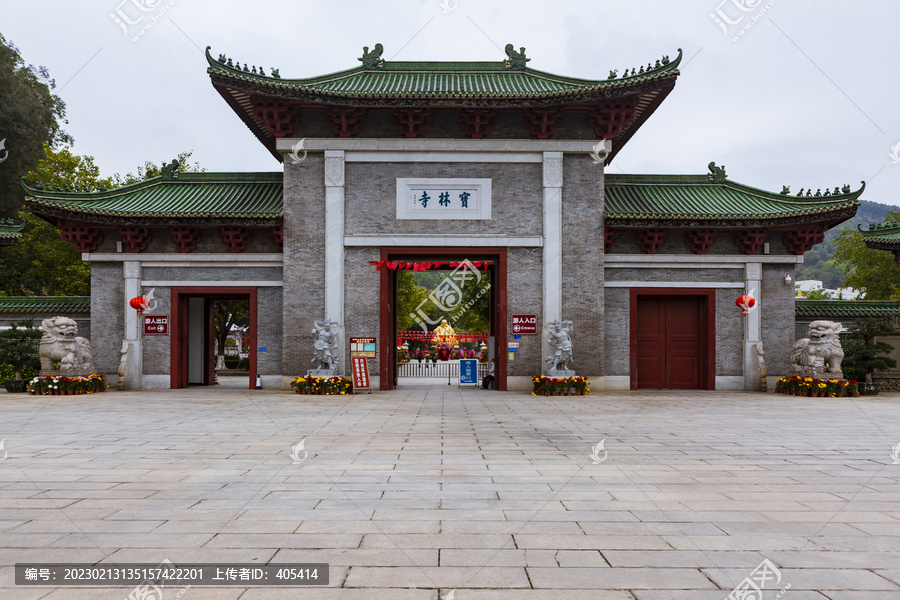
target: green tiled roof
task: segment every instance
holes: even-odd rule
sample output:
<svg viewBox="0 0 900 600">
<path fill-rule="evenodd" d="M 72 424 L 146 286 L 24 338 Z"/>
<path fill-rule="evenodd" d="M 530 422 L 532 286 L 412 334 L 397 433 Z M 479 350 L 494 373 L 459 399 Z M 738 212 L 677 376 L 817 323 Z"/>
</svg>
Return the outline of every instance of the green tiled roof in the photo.
<svg viewBox="0 0 900 600">
<path fill-rule="evenodd" d="M 674 61 L 666 59 L 646 71 L 642 65 L 638 74 L 601 80 L 589 80 L 555 75 L 526 67 L 518 68 L 508 66 L 503 62 L 405 62 L 385 61 L 379 66 L 362 66 L 322 76 L 297 79 L 283 79 L 251 72 L 245 64 L 245 71 L 229 64 L 230 60 L 221 55 L 218 60 L 212 58 L 208 47 L 206 53 L 210 74 L 221 74 L 231 79 L 260 85 L 285 96 L 295 93 L 353 99 L 441 99 L 450 100 L 473 99 L 546 99 L 582 95 L 599 91 L 630 87 L 638 83 L 678 75 L 677 67 L 682 57 L 681 50 Z"/>
<path fill-rule="evenodd" d="M 879 224 L 872 224 L 865 228 L 858 226 L 858 228 L 862 234 L 865 243 L 869 248 L 883 250 L 893 250 L 900 251 L 900 224 L 896 223 L 887 222 Z"/>
<path fill-rule="evenodd" d="M 715 182 L 707 175 L 631 175 L 607 174 L 605 182 L 605 203 L 606 223 L 607 227 L 648 227 L 677 225 L 687 227 L 761 227 L 818 221 L 826 222 L 832 226 L 853 216 L 859 204 L 858 199 L 865 189 L 865 184 L 856 192 L 845 192 L 832 196 L 810 197 L 768 192 L 727 180 Z"/>
<path fill-rule="evenodd" d="M 11 219 L 0 219 L 0 245 L 9 245 L 14 243 L 21 237 L 21 233 L 25 226 L 25 220 L 17 224 Z"/>
<path fill-rule="evenodd" d="M 176 178 L 158 177 L 126 186 L 98 192 L 63 192 L 22 184 L 27 193 L 26 204 L 34 213 L 44 216 L 96 222 L 142 224 L 213 224 L 236 223 L 243 225 L 267 226 L 277 224 L 282 216 L 282 172 L 266 173 L 178 173 Z"/>
<path fill-rule="evenodd" d="M 382 51 L 380 43 L 372 53 L 364 53 L 362 66 L 326 75 L 296 79 L 283 79 L 275 72 L 264 74 L 264 69 L 236 63 L 222 55 L 215 60 L 207 47 L 208 71 L 212 84 L 257 138 L 280 161 L 284 159 L 275 146 L 276 136 L 269 127 L 273 119 L 261 117 L 259 110 L 284 117 L 287 129 L 283 134 L 295 137 L 293 120 L 303 124 L 309 113 L 330 108 L 393 109 L 422 108 L 444 110 L 475 109 L 496 109 L 500 111 L 520 111 L 527 108 L 562 108 L 583 112 L 603 106 L 629 105 L 634 116 L 615 134 L 607 165 L 673 89 L 679 74 L 682 51 L 671 61 L 666 57 L 620 74 L 617 69 L 606 79 L 585 79 L 556 75 L 527 67 L 524 57 L 510 47 L 506 48 L 510 60 L 493 62 L 399 62 L 378 60 Z"/>
<path fill-rule="evenodd" d="M 833 300 L 817 300 L 797 299 L 795 303 L 795 312 L 797 317 L 820 318 L 837 318 L 886 317 L 900 314 L 900 301 Z"/>
<path fill-rule="evenodd" d="M 90 313 L 91 298 L 87 296 L 53 296 L 31 297 L 6 297 L 0 296 L 0 312 L 13 313 L 44 313 L 54 311 L 74 313 Z"/>
</svg>

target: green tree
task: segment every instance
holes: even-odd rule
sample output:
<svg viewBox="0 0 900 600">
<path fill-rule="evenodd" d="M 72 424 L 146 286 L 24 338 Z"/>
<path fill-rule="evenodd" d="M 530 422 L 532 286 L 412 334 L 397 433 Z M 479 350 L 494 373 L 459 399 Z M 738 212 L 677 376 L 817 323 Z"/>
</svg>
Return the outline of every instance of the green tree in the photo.
<svg viewBox="0 0 900 600">
<path fill-rule="evenodd" d="M 426 288 L 420 285 L 416 276 L 420 274 L 407 271 L 398 271 L 397 276 L 397 308 L 398 330 L 405 331 L 420 329 L 419 323 L 413 316 L 422 302 L 426 300 L 427 292 Z M 433 308 L 433 304 L 429 302 L 423 307 L 428 313 L 428 308 Z"/>
<path fill-rule="evenodd" d="M 832 298 L 832 293 L 824 289 L 815 289 L 803 293 L 803 298 L 811 300 L 827 300 Z"/>
<path fill-rule="evenodd" d="M 72 138 L 61 129 L 60 121 L 65 122 L 65 103 L 50 91 L 56 87 L 46 68 L 26 65 L 18 49 L 0 34 L 0 158 L 4 159 L 0 166 L 0 217 L 13 217 L 22 206 L 24 195 L 19 183 L 20 177 L 35 166 L 44 157 L 43 144 L 58 145 L 71 145 Z"/>
<path fill-rule="evenodd" d="M 220 300 L 215 302 L 214 313 L 215 331 L 218 353 L 216 370 L 225 370 L 225 349 L 228 336 L 234 326 L 249 327 L 249 302 L 245 300 Z"/>
<path fill-rule="evenodd" d="M 862 234 L 858 231 L 844 230 L 835 241 L 834 264 L 840 267 L 847 276 L 844 285 L 862 291 L 866 300 L 885 300 L 900 299 L 900 267 L 895 264 L 893 253 L 885 251 L 870 249 L 864 243 Z M 887 219 L 900 221 L 900 213 L 891 212 Z"/>
<path fill-rule="evenodd" d="M 873 371 L 893 368 L 897 367 L 897 361 L 889 356 L 883 356 L 893 351 L 893 346 L 887 342 L 875 341 L 877 337 L 894 332 L 894 327 L 885 320 L 874 318 L 861 318 L 850 331 L 842 336 L 842 343 L 845 352 L 845 356 L 841 366 L 846 376 L 858 379 L 863 376 L 866 383 L 871 384 Z"/>
<path fill-rule="evenodd" d="M 138 167 L 136 175 L 130 172 L 121 177 L 117 172 L 111 179 L 113 185 L 107 187 L 117 187 L 139 182 L 159 176 L 161 173 L 162 163 L 159 165 L 146 160 L 143 166 Z M 190 150 L 184 152 L 178 153 L 177 158 L 179 165 L 179 171 L 184 172 L 204 172 L 207 170 L 202 167 L 198 161 L 190 162 L 194 151 Z"/>
<path fill-rule="evenodd" d="M 22 371 L 26 369 L 33 371 L 40 371 L 39 344 L 42 334 L 39 330 L 34 329 L 32 321 L 28 319 L 17 323 L 9 329 L 0 332 L 0 364 L 10 364 L 15 373 L 14 380 L 20 380 Z"/>
</svg>

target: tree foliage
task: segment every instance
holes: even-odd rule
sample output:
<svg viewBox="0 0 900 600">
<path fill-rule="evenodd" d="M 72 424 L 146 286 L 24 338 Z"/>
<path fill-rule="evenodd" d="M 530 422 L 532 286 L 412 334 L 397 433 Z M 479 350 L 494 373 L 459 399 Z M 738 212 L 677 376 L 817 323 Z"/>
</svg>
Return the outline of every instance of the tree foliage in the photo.
<svg viewBox="0 0 900 600">
<path fill-rule="evenodd" d="M 20 186 L 20 177 L 33 168 L 44 156 L 44 145 L 71 145 L 72 138 L 61 129 L 60 122 L 65 123 L 65 103 L 50 91 L 56 87 L 46 68 L 26 65 L 18 49 L 0 34 L 0 138 L 3 142 L 0 157 L 4 159 L 0 166 L 0 217 L 13 217 L 23 205 L 24 194 Z"/>
<path fill-rule="evenodd" d="M 894 332 L 894 328 L 890 323 L 882 319 L 872 318 L 861 318 L 851 330 L 842 336 L 842 343 L 844 347 L 845 355 L 842 366 L 845 376 L 856 378 L 864 376 L 866 383 L 872 383 L 872 374 L 877 370 L 886 370 L 897 367 L 897 361 L 889 356 L 883 356 L 893 351 L 893 346 L 887 342 L 876 341 L 876 337 Z"/>
<path fill-rule="evenodd" d="M 244 328 L 249 326 L 249 300 L 216 300 L 214 308 L 214 314 L 215 332 L 218 354 L 216 369 L 220 370 L 225 368 L 225 351 L 227 338 L 233 327 L 236 326 Z"/>
<path fill-rule="evenodd" d="M 21 379 L 21 372 L 26 369 L 33 371 L 40 370 L 39 343 L 42 336 L 41 332 L 33 327 L 33 322 L 29 319 L 17 323 L 11 328 L 0 332 L 0 364 L 11 365 L 15 373 L 15 379 Z"/>
<path fill-rule="evenodd" d="M 858 231 L 844 230 L 835 241 L 835 251 L 833 257 L 834 264 L 840 267 L 846 275 L 845 285 L 864 292 L 864 300 L 889 300 L 900 299 L 900 267 L 895 264 L 893 253 L 885 251 L 870 249 L 864 243 L 862 234 Z M 900 213 L 889 212 L 888 218 L 900 220 Z"/>
</svg>

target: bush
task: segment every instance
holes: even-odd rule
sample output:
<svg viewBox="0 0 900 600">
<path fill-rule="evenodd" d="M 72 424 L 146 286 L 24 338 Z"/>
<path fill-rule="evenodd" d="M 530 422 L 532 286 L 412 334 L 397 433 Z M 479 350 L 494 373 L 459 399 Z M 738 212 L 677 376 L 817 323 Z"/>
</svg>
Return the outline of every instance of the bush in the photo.
<svg viewBox="0 0 900 600">
<path fill-rule="evenodd" d="M 859 319 L 856 326 L 842 337 L 842 344 L 845 354 L 842 366 L 845 378 L 858 380 L 864 379 L 866 383 L 872 383 L 872 374 L 877 370 L 886 370 L 897 367 L 897 361 L 886 355 L 893 351 L 893 346 L 887 342 L 875 341 L 876 337 L 894 332 L 893 326 L 885 320 L 873 318 Z"/>
<path fill-rule="evenodd" d="M 32 320 L 25 320 L 14 325 L 11 329 L 0 331 L 0 364 L 10 365 L 13 369 L 13 378 L 22 380 L 22 374 L 26 369 L 40 371 L 39 344 L 43 333 L 33 328 Z"/>
</svg>

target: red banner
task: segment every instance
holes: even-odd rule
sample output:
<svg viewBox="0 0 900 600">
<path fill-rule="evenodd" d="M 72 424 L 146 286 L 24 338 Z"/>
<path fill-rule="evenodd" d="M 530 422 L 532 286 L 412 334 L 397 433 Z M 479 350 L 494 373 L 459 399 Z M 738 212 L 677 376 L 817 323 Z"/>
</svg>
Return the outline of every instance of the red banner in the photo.
<svg viewBox="0 0 900 600">
<path fill-rule="evenodd" d="M 438 270 L 444 268 L 454 269 L 465 264 L 465 261 L 461 262 L 400 262 L 379 260 L 381 261 L 369 261 L 371 265 L 376 266 L 376 270 L 381 270 L 383 267 L 389 270 L 418 271 Z M 492 261 L 475 261 L 470 263 L 475 269 L 482 269 L 487 270 Z"/>
<path fill-rule="evenodd" d="M 400 331 L 397 335 L 397 346 L 401 346 L 404 341 L 410 341 L 433 342 L 435 337 L 434 332 L 414 331 Z M 483 341 L 486 343 L 489 337 L 489 333 L 455 333 L 454 335 L 459 343 L 466 342 L 472 342 L 479 343 Z"/>
<path fill-rule="evenodd" d="M 368 359 L 364 357 L 355 356 L 351 357 L 352 363 L 352 375 L 354 392 L 365 389 L 370 389 L 370 383 L 368 365 Z"/>
</svg>

